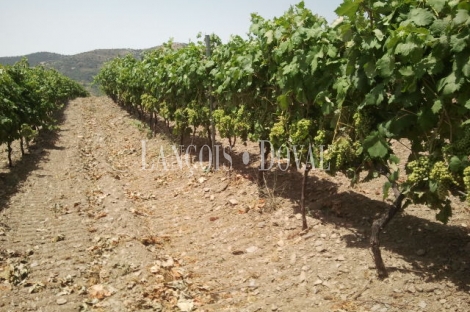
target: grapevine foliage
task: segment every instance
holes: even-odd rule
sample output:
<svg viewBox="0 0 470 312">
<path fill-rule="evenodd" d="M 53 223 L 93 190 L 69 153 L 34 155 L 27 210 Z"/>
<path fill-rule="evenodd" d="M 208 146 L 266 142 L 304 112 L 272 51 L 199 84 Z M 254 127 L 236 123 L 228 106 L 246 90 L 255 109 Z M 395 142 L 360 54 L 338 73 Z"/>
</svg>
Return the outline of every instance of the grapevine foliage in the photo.
<svg viewBox="0 0 470 312">
<path fill-rule="evenodd" d="M 233 145 L 237 136 L 245 140 L 269 139 L 275 148 L 283 146 L 286 152 L 300 151 L 300 160 L 306 164 L 308 149 L 298 147 L 312 145 L 324 147 L 324 163 L 329 163 L 330 173 L 344 172 L 356 183 L 362 170 L 370 171 L 369 178 L 383 174 L 389 179 L 384 186 L 384 198 L 392 188 L 397 197 L 399 193 L 406 199 L 404 204 L 421 203 L 436 209 L 438 219 L 446 223 L 451 214 L 449 195 L 453 193 L 470 199 L 470 85 L 470 6 L 466 1 L 424 0 L 393 1 L 345 0 L 336 11 L 340 18 L 330 26 L 323 18 L 309 11 L 303 2 L 293 6 L 281 16 L 270 20 L 253 13 L 247 40 L 235 35 L 225 45 L 213 34 L 211 38 L 212 56 L 205 55 L 205 45 L 200 41 L 176 49 L 171 41 L 158 50 L 150 52 L 139 61 L 129 57 L 115 59 L 103 67 L 96 80 L 114 101 L 143 113 L 155 113 L 174 124 L 174 132 L 182 136 L 200 127 L 210 132 L 209 95 L 215 99 L 216 109 L 213 116 L 220 135 L 229 139 Z M 392 142 L 409 142 L 410 157 L 400 160 L 395 154 Z M 399 172 L 399 162 L 405 166 L 406 172 Z M 318 161 L 318 147 L 313 158 Z"/>
<path fill-rule="evenodd" d="M 21 139 L 21 147 L 23 152 L 23 140 L 29 141 L 37 134 L 39 129 L 45 129 L 54 127 L 55 122 L 53 118 L 53 113 L 57 111 L 69 100 L 82 96 L 87 96 L 88 92 L 79 84 L 51 69 L 42 66 L 30 67 L 26 59 L 24 59 L 11 66 L 6 66 L 0 65 L 0 144 L 7 144 L 8 157 L 10 166 L 12 165 L 11 154 L 11 143 L 17 139 Z"/>
<path fill-rule="evenodd" d="M 451 1 L 360 1 L 346 0 L 336 11 L 344 20 L 338 27 L 347 48 L 344 55 L 347 61 L 344 72 L 347 83 L 346 108 L 355 114 L 353 118 L 357 139 L 364 137 L 360 150 L 363 160 L 371 159 L 371 170 L 384 171 L 389 178 L 385 188 L 386 192 L 393 185 L 409 200 L 405 203 L 422 203 L 438 210 L 437 218 L 445 223 L 451 213 L 449 195 L 452 191 L 470 192 L 462 180 L 464 170 L 468 165 L 469 147 L 467 143 L 470 137 L 466 124 L 470 122 L 469 61 L 470 54 L 469 39 L 469 6 L 467 2 Z M 397 161 L 390 144 L 392 140 L 409 141 L 411 148 L 409 159 L 404 159 L 408 175 L 406 179 L 399 179 L 400 173 L 393 164 Z"/>
</svg>

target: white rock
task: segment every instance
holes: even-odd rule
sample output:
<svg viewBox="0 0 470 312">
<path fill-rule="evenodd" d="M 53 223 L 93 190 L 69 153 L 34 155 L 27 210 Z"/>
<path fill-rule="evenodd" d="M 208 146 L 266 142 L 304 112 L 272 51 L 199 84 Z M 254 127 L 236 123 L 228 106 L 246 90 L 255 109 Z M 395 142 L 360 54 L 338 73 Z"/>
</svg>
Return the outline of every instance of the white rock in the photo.
<svg viewBox="0 0 470 312">
<path fill-rule="evenodd" d="M 315 236 L 315 234 L 314 233 L 310 233 L 308 234 L 303 236 L 303 239 L 306 240 L 307 240 Z"/>
<path fill-rule="evenodd" d="M 427 306 L 426 302 L 422 301 L 421 300 L 418 304 L 419 307 L 423 309 L 425 309 Z"/>
<path fill-rule="evenodd" d="M 64 298 L 59 298 L 61 299 L 57 299 L 56 303 L 59 305 L 63 305 L 67 303 L 67 300 Z"/>
<path fill-rule="evenodd" d="M 162 261 L 161 266 L 164 267 L 168 268 L 169 267 L 173 267 L 174 265 L 174 261 L 172 257 L 168 256 L 167 257 L 166 261 Z"/>
<path fill-rule="evenodd" d="M 258 250 L 258 247 L 254 246 L 252 246 L 248 248 L 246 250 L 247 253 L 252 253 Z"/>
<path fill-rule="evenodd" d="M 194 304 L 193 300 L 190 300 L 180 299 L 177 304 L 178 308 L 183 312 L 189 312 L 193 310 Z"/>
<path fill-rule="evenodd" d="M 235 199 L 229 199 L 229 203 L 232 205 L 237 205 L 238 203 L 239 202 Z"/>
</svg>

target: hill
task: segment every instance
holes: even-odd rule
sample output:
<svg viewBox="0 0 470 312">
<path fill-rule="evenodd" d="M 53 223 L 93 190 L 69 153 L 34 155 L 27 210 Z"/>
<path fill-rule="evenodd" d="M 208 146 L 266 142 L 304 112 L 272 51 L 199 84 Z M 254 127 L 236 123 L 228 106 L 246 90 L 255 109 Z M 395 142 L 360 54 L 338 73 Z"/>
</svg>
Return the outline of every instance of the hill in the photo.
<svg viewBox="0 0 470 312">
<path fill-rule="evenodd" d="M 119 56 L 124 56 L 130 54 L 137 58 L 141 56 L 146 51 L 157 49 L 162 46 L 157 46 L 149 49 L 99 49 L 73 55 L 63 55 L 55 53 L 45 52 L 38 52 L 22 56 L 6 57 L 0 57 L 0 64 L 11 65 L 25 57 L 27 58 L 31 66 L 35 66 L 41 64 L 55 69 L 66 76 L 80 83 L 88 89 L 91 93 L 96 95 L 100 92 L 96 86 L 92 86 L 93 78 L 99 71 L 103 63 Z M 178 43 L 174 45 L 177 47 L 185 46 Z"/>
<path fill-rule="evenodd" d="M 4 57 L 0 57 L 0 64 L 8 65 L 12 65 L 22 59 L 22 57 L 27 57 L 29 62 L 31 66 L 35 66 L 43 62 L 49 62 L 56 61 L 60 60 L 66 56 L 60 54 L 47 52 L 36 52 L 38 53 L 34 53 L 23 56 Z"/>
</svg>

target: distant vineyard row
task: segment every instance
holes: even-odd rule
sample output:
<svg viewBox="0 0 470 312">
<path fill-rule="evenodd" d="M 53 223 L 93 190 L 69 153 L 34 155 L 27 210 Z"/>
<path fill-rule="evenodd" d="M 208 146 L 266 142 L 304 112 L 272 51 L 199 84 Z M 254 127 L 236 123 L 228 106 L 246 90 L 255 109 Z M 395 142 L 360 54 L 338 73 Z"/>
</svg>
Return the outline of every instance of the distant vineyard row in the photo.
<svg viewBox="0 0 470 312">
<path fill-rule="evenodd" d="M 40 66 L 34 67 L 30 67 L 26 59 L 24 59 L 11 66 L 6 66 L 0 65 L 0 146 L 6 143 L 7 147 L 9 165 L 12 166 L 11 154 L 12 150 L 11 145 L 13 141 L 20 140 L 22 154 L 24 154 L 24 148 L 23 143 L 28 141 L 36 135 L 40 129 L 52 128 L 54 125 L 54 120 L 53 115 L 69 100 L 81 96 L 86 96 L 89 94 L 79 84 L 53 70 Z"/>
<path fill-rule="evenodd" d="M 396 198 L 389 211 L 373 223 L 371 244 L 380 278 L 387 275 L 379 250 L 379 233 L 396 213 L 411 203 L 423 203 L 436 210 L 438 219 L 446 223 L 451 214 L 450 193 L 470 201 L 470 5 L 468 1 L 424 0 L 394 1 L 346 0 L 335 10 L 340 18 L 330 27 L 324 18 L 313 14 L 302 2 L 288 10 L 283 16 L 269 20 L 255 14 L 251 16 L 252 25 L 247 40 L 237 36 L 224 45 L 215 34 L 211 36 L 211 55 L 206 55 L 206 48 L 203 42 L 192 43 L 182 49 L 172 49 L 171 41 L 161 49 L 148 53 L 140 61 L 130 57 L 118 58 L 106 64 L 96 78 L 105 93 L 119 104 L 151 117 L 151 122 L 156 122 L 157 115 L 174 124 L 174 132 L 182 138 L 201 127 L 211 136 L 209 101 L 213 99 L 216 104 L 213 116 L 219 134 L 234 143 L 237 136 L 243 140 L 269 139 L 276 149 L 282 146 L 285 153 L 292 153 L 292 148 L 312 144 L 325 146 L 324 161 L 330 164 L 330 173 L 345 172 L 356 184 L 361 171 L 369 171 L 368 179 L 384 175 L 388 180 L 383 187 L 385 199 L 391 190 Z M 398 159 L 391 146 L 391 140 L 411 142 L 409 159 Z M 319 153 L 309 154 L 305 147 L 299 154 L 308 174 L 312 160 L 318 161 Z M 406 174 L 400 172 L 398 163 L 405 164 Z"/>
</svg>

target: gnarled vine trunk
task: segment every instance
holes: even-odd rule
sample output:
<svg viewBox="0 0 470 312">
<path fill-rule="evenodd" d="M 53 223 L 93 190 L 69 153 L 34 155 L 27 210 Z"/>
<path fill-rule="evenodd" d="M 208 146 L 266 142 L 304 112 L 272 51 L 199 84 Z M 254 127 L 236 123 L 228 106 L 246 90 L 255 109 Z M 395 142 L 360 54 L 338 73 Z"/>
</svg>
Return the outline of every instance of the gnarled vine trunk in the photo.
<svg viewBox="0 0 470 312">
<path fill-rule="evenodd" d="M 9 167 L 12 167 L 13 166 L 11 154 L 12 154 L 11 141 L 8 141 L 7 144 L 7 149 L 8 157 Z"/>
<path fill-rule="evenodd" d="M 396 192 L 395 195 L 396 198 L 394 202 L 386 212 L 373 222 L 372 227 L 370 242 L 376 268 L 379 278 L 382 279 L 386 278 L 388 275 L 386 268 L 381 255 L 380 246 L 380 233 L 390 221 L 402 208 L 402 204 L 405 197 L 404 194 Z"/>
<path fill-rule="evenodd" d="M 301 200 L 301 204 L 302 224 L 302 230 L 307 230 L 308 228 L 306 216 L 305 197 L 306 188 L 308 177 L 309 172 L 312 168 L 312 165 L 309 163 L 307 163 L 306 166 L 304 173 L 302 183 Z"/>
<path fill-rule="evenodd" d="M 259 198 L 266 198 L 267 194 L 266 190 L 266 186 L 264 173 L 265 169 L 265 165 L 261 160 L 258 173 L 258 180 L 257 182 L 258 186 Z M 260 155 L 263 154 L 264 158 L 263 160 L 266 161 L 268 156 L 271 151 L 271 146 L 269 142 L 265 141 L 266 144 L 263 152 L 261 142 L 259 143 Z"/>
</svg>

